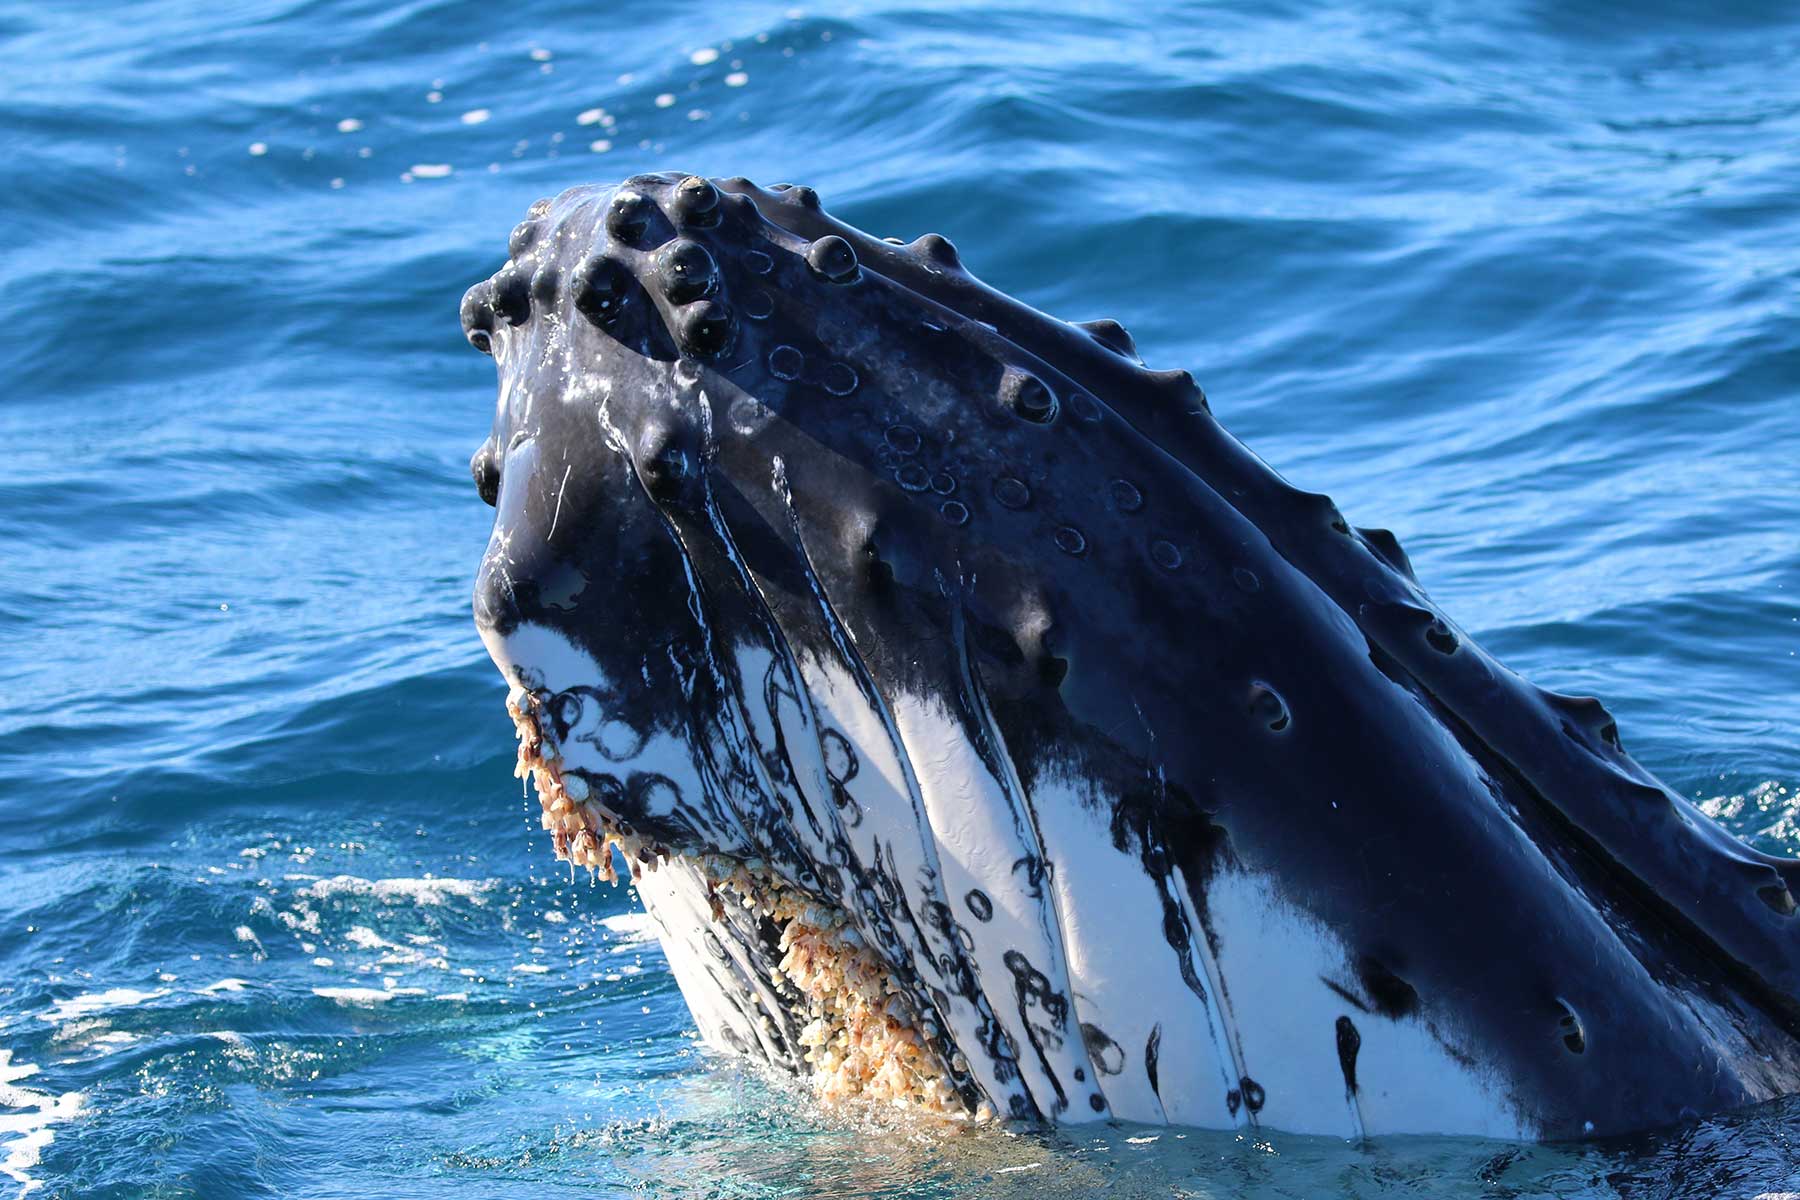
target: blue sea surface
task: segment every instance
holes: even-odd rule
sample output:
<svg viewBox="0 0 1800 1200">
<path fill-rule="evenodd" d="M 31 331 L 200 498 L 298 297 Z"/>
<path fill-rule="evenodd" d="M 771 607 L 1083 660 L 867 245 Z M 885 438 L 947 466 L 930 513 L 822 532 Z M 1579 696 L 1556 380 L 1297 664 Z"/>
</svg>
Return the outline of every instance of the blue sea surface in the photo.
<svg viewBox="0 0 1800 1200">
<path fill-rule="evenodd" d="M 456 302 L 504 259 L 504 236 L 534 198 L 664 168 L 814 185 L 833 213 L 878 235 L 947 234 L 980 277 L 1059 317 L 1121 319 L 1152 366 L 1191 368 L 1223 422 L 1298 485 L 1331 493 L 1354 521 L 1395 528 L 1429 591 L 1484 645 L 1537 683 L 1607 699 L 1635 756 L 1762 848 L 1800 854 L 1800 10 L 1792 4 L 1653 0 L 1167 4 L 860 3 L 804 12 L 770 4 L 254 0 L 47 5 L 0 3 L 0 445 L 0 1190 L 45 1197 L 1080 1196 L 1744 1196 L 1800 1190 L 1800 1103 L 1779 1103 L 1622 1143 L 1527 1148 L 1455 1139 L 1334 1140 L 1118 1127 L 1060 1133 L 954 1132 L 882 1116 L 836 1113 L 700 1049 L 672 978 L 628 889 L 589 885 L 555 862 L 516 779 L 502 684 L 471 628 L 468 593 L 491 524 L 466 469 L 493 411 L 493 364 L 463 343 Z"/>
</svg>

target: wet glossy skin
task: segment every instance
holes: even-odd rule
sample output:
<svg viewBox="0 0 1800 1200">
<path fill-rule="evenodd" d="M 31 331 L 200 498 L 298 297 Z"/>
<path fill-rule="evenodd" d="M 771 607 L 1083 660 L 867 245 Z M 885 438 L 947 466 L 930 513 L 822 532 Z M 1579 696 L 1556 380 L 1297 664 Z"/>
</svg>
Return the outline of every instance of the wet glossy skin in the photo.
<svg viewBox="0 0 1800 1200">
<path fill-rule="evenodd" d="M 509 263 L 462 304 L 470 341 L 495 355 L 503 384 L 492 433 L 471 462 L 478 488 L 499 513 L 474 596 L 477 624 L 515 685 L 547 689 L 574 728 L 603 712 L 620 769 L 594 776 L 620 817 L 678 850 L 763 858 L 794 885 L 846 909 L 947 1034 L 942 1051 L 982 1058 L 997 1105 L 1025 1117 L 1104 1113 L 1105 1029 L 1076 1028 L 1039 814 L 1078 779 L 1113 847 L 1154 885 L 1156 907 L 1120 914 L 1118 933 L 1188 963 L 1221 940 L 1209 917 L 1208 883 L 1220 873 L 1254 873 L 1345 948 L 1351 969 L 1324 981 L 1344 1006 L 1324 1035 L 1353 1104 L 1364 1036 L 1381 1021 L 1417 1024 L 1453 1059 L 1491 1065 L 1523 1130 L 1555 1137 L 1647 1127 L 1800 1087 L 1800 945 L 1792 891 L 1800 866 L 1747 850 L 1631 761 L 1600 704 L 1538 691 L 1472 646 L 1421 592 L 1391 534 L 1352 528 L 1326 497 L 1293 489 L 1221 429 L 1187 373 L 1148 371 L 1116 323 L 1061 323 L 982 286 L 940 237 L 894 246 L 832 221 L 810 191 L 656 175 L 542 201 L 513 235 Z M 803 699 L 826 670 L 840 672 L 891 726 L 922 705 L 944 715 L 995 787 L 980 801 L 1012 813 L 1027 848 L 998 870 L 1021 912 L 1049 912 L 1046 947 L 988 945 L 995 896 L 910 878 L 879 858 L 864 821 L 926 824 L 925 812 L 867 813 L 851 794 L 859 744 Z M 518 632 L 551 629 L 597 669 L 582 690 L 546 682 Z M 1220 1010 L 1276 1003 L 1183 967 L 1185 986 Z M 1233 1120 L 1268 1102 L 1251 1063 L 1219 1084 Z M 636 751 L 665 743 L 686 748 L 684 766 L 645 769 Z M 1159 1085 L 1156 1040 L 1122 1050 Z M 756 929 L 734 926 L 750 953 L 767 952 Z M 939 845 L 980 856 L 939 829 Z"/>
</svg>

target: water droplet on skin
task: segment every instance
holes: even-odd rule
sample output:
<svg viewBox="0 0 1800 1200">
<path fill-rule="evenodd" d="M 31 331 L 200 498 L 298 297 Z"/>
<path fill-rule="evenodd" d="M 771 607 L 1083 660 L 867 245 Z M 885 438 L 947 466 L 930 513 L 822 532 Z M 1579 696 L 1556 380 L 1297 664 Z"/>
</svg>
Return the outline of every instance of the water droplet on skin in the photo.
<svg viewBox="0 0 1800 1200">
<path fill-rule="evenodd" d="M 1135 513 L 1143 508 L 1143 496 L 1137 487 L 1129 481 L 1121 478 L 1112 480 L 1108 487 L 1109 495 L 1114 506 L 1119 511 L 1125 513 Z"/>
<path fill-rule="evenodd" d="M 1087 546 L 1085 536 L 1077 529 L 1071 526 L 1062 526 L 1057 529 L 1054 536 L 1055 544 L 1064 552 L 1073 556 L 1079 556 L 1085 553 Z"/>
</svg>

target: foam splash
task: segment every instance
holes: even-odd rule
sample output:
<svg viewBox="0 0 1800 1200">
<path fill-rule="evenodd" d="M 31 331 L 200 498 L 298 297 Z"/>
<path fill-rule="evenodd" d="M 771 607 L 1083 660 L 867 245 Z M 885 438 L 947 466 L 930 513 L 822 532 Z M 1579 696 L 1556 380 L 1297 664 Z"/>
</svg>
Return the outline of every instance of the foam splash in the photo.
<svg viewBox="0 0 1800 1200">
<path fill-rule="evenodd" d="M 47 1012 L 38 1015 L 40 1020 L 52 1024 L 61 1024 L 86 1016 L 133 1006 L 169 995 L 167 987 L 144 992 L 124 986 L 95 993 L 84 994 L 56 1002 Z"/>
<path fill-rule="evenodd" d="M 72 1120 L 84 1114 L 81 1092 L 58 1094 L 17 1086 L 17 1081 L 34 1076 L 40 1068 L 34 1064 L 12 1062 L 12 1050 L 0 1048 L 0 1107 L 19 1111 L 0 1113 L 0 1134 L 13 1135 L 3 1145 L 7 1155 L 0 1163 L 0 1171 L 19 1185 L 18 1196 L 22 1197 L 42 1187 L 44 1183 L 28 1174 L 39 1164 L 43 1150 L 54 1140 L 53 1125 Z"/>
<path fill-rule="evenodd" d="M 408 902 L 421 907 L 439 907 L 452 898 L 463 899 L 478 906 L 485 903 L 484 893 L 492 888 L 494 881 L 430 877 L 371 880 L 349 875 L 339 875 L 321 879 L 300 890 L 298 896 L 309 899 L 328 899 L 339 896 L 368 897 L 389 903 Z"/>
<path fill-rule="evenodd" d="M 655 925 L 647 912 L 628 912 L 608 916 L 600 919 L 599 924 L 625 942 L 648 942 L 656 937 Z"/>
<path fill-rule="evenodd" d="M 398 987 L 387 989 L 347 986 L 315 987 L 311 990 L 314 995 L 345 1005 L 366 1007 L 388 1002 L 396 998 L 426 996 L 425 989 L 410 987 Z"/>
</svg>

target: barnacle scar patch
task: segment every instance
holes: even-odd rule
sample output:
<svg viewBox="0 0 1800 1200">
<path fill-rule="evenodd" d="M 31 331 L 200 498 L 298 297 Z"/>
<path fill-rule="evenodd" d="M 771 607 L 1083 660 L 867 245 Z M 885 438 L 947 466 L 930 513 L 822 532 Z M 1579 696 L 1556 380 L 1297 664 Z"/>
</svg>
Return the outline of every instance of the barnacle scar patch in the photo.
<svg viewBox="0 0 1800 1200">
<path fill-rule="evenodd" d="M 940 1032 L 931 1017 L 921 1017 L 880 956 L 867 947 L 843 910 L 793 888 L 758 861 L 744 862 L 718 854 L 681 854 L 639 833 L 596 801 L 581 776 L 562 772 L 560 750 L 538 719 L 540 702 L 530 693 L 515 687 L 506 703 L 520 741 L 515 775 L 533 780 L 542 809 L 541 824 L 551 835 L 556 856 L 608 882 L 616 882 L 613 849 L 618 847 L 633 879 L 677 856 L 695 867 L 706 882 L 713 921 L 724 926 L 728 904 L 776 925 L 782 957 L 773 969 L 796 999 L 805 1074 L 815 1094 L 825 1101 L 876 1101 L 962 1120 L 989 1121 L 995 1113 L 985 1100 L 971 1110 L 954 1087 L 930 1040 Z"/>
</svg>

